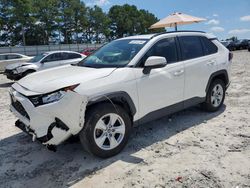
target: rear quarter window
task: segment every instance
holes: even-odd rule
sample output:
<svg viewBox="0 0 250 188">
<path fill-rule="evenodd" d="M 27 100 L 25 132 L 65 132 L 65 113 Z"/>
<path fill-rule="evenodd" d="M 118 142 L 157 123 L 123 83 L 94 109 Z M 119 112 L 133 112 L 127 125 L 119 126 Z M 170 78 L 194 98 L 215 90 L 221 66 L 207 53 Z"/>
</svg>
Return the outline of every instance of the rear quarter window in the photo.
<svg viewBox="0 0 250 188">
<path fill-rule="evenodd" d="M 207 55 L 213 54 L 218 52 L 218 47 L 211 41 L 207 38 L 205 37 L 200 37 L 201 41 L 203 46 L 204 54 Z"/>
</svg>

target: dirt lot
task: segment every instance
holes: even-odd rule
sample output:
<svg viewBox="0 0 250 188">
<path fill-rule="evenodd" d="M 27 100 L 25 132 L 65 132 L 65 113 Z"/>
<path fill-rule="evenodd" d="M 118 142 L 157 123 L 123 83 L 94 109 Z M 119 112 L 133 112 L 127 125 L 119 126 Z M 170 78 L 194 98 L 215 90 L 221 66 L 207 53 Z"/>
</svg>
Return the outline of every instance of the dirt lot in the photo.
<svg viewBox="0 0 250 188">
<path fill-rule="evenodd" d="M 8 89 L 11 84 L 4 76 L 0 74 L 0 187 L 84 187 L 88 188 L 93 187 L 209 187 L 250 187 L 250 53 L 246 51 L 234 52 L 234 58 L 232 70 L 232 83 L 227 92 L 225 103 L 221 111 L 214 113 L 207 113 L 202 111 L 197 107 L 191 108 L 165 118 L 135 128 L 128 145 L 122 153 L 112 158 L 104 160 L 92 156 L 83 151 L 79 142 L 68 142 L 61 145 L 55 153 L 48 150 L 38 143 L 30 141 L 30 137 L 13 127 L 16 119 L 8 110 L 9 101 L 8 96 Z"/>
</svg>

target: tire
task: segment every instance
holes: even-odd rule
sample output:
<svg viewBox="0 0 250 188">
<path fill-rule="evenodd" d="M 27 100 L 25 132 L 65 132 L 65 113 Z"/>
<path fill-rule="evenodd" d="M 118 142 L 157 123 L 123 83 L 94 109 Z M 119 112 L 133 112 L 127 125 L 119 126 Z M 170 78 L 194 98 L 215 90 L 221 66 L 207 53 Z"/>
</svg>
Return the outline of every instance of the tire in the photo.
<svg viewBox="0 0 250 188">
<path fill-rule="evenodd" d="M 220 79 L 216 79 L 211 83 L 207 92 L 206 101 L 202 104 L 202 108 L 207 111 L 212 112 L 218 111 L 221 107 L 223 104 L 225 98 L 225 94 L 226 88 L 224 81 L 223 81 Z"/>
<path fill-rule="evenodd" d="M 79 135 L 80 141 L 84 149 L 90 153 L 96 156 L 103 158 L 107 158 L 113 156 L 117 154 L 124 148 L 127 143 L 131 131 L 132 123 L 130 118 L 128 114 L 121 106 L 109 103 L 100 103 L 102 104 L 95 105 L 89 109 L 86 115 L 84 128 L 80 131 Z"/>
</svg>

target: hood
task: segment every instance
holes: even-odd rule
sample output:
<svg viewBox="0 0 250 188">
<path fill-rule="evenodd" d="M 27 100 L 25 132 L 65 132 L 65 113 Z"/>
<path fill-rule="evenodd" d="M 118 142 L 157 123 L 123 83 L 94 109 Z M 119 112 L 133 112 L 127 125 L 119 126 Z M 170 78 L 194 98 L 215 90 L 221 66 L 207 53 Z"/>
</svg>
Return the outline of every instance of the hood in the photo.
<svg viewBox="0 0 250 188">
<path fill-rule="evenodd" d="M 33 64 L 34 63 L 23 62 L 19 62 L 21 63 L 14 63 L 6 66 L 5 69 L 9 70 L 13 70 L 19 67 L 25 66 Z"/>
<path fill-rule="evenodd" d="M 92 68 L 67 65 L 63 66 L 49 69 L 46 70 L 33 73 L 23 78 L 17 82 L 18 84 L 27 89 L 34 92 L 42 93 L 46 93 L 54 91 L 62 88 L 80 83 L 82 83 L 93 80 L 105 77 L 111 74 L 114 69 L 115 71 L 115 68 L 98 68 L 100 69 Z"/>
</svg>

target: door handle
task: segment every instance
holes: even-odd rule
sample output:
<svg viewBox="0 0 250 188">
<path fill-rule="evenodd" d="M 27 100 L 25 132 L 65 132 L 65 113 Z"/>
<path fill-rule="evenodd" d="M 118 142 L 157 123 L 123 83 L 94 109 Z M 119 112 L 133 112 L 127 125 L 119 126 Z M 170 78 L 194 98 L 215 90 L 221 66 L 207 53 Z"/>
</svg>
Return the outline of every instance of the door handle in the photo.
<svg viewBox="0 0 250 188">
<path fill-rule="evenodd" d="M 184 70 L 179 70 L 175 72 L 174 71 L 174 76 L 179 76 L 183 74 L 184 72 Z"/>
</svg>

